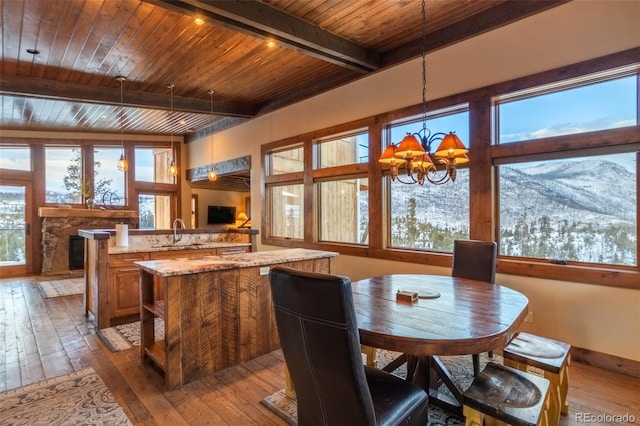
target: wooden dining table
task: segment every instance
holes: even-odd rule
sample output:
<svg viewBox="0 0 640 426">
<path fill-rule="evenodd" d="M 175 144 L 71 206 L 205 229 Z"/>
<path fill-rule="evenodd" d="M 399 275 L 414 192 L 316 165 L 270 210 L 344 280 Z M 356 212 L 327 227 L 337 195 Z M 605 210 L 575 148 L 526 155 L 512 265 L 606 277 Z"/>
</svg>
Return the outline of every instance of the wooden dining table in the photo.
<svg viewBox="0 0 640 426">
<path fill-rule="evenodd" d="M 352 289 L 358 324 L 361 344 L 403 353 L 408 361 L 409 379 L 422 386 L 429 392 L 432 401 L 455 412 L 461 412 L 463 391 L 437 356 L 476 354 L 501 349 L 507 345 L 517 332 L 528 312 L 528 299 L 518 291 L 496 284 L 448 276 L 409 274 L 394 274 L 373 277 L 353 282 Z M 417 302 L 398 301 L 397 296 L 398 291 L 419 294 Z M 437 390 L 442 383 L 446 385 L 453 398 Z M 398 365 L 392 365 L 387 371 L 394 369 Z"/>
</svg>

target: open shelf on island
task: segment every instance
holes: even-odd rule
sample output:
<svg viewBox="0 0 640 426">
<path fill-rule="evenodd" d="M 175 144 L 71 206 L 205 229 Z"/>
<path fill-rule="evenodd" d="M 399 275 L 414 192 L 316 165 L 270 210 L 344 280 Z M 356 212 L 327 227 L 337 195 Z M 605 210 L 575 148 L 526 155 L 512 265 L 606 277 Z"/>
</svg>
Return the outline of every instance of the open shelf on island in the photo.
<svg viewBox="0 0 640 426">
<path fill-rule="evenodd" d="M 148 345 L 144 348 L 145 354 L 159 367 L 164 371 L 166 371 L 166 362 L 165 341 L 161 340 Z"/>
<path fill-rule="evenodd" d="M 165 304 L 163 300 L 158 300 L 151 304 L 144 304 L 144 308 L 155 315 L 156 316 L 163 319 L 165 318 Z"/>
</svg>

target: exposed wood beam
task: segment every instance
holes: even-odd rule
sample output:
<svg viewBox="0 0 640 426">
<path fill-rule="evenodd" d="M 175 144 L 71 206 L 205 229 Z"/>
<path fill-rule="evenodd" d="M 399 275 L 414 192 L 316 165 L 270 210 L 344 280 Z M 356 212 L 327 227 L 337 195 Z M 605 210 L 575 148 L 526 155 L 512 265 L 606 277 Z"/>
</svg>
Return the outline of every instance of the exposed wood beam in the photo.
<svg viewBox="0 0 640 426">
<path fill-rule="evenodd" d="M 469 18 L 454 23 L 438 31 L 426 34 L 426 52 L 432 52 L 492 30 L 566 3 L 573 0 L 538 0 L 534 1 L 506 1 Z M 419 38 L 391 51 L 383 53 L 381 57 L 381 66 L 385 67 L 412 59 L 422 54 L 422 40 Z M 429 18 L 427 15 L 427 23 Z"/>
<path fill-rule="evenodd" d="M 9 94 L 21 96 L 36 97 L 113 105 L 120 105 L 120 89 L 115 89 L 74 84 L 41 79 L 15 76 L 0 75 L 0 94 Z M 170 110 L 171 101 L 169 95 L 147 93 L 123 90 L 124 106 L 130 107 L 147 108 L 163 110 Z M 212 107 L 210 99 L 200 99 L 179 97 L 173 96 L 173 109 L 177 111 L 208 114 L 212 114 Z M 213 101 L 213 114 L 226 116 L 243 117 L 254 117 L 255 111 L 249 106 Z"/>
<path fill-rule="evenodd" d="M 281 45 L 297 50 L 309 55 L 362 73 L 366 73 L 378 69 L 380 65 L 379 53 L 365 48 L 349 40 L 337 36 L 314 25 L 257 1 L 180 0 L 144 0 L 153 4 L 183 13 L 194 15 L 198 14 L 217 23 L 260 38 L 272 38 Z"/>
<path fill-rule="evenodd" d="M 426 53 L 434 51 L 475 36 L 481 33 L 492 30 L 551 8 L 566 3 L 572 0 L 541 0 L 537 1 L 509 1 L 494 7 L 480 14 L 449 26 L 439 31 L 427 34 L 426 47 Z M 314 81 L 294 92 L 287 93 L 262 105 L 258 114 L 262 114 L 282 107 L 355 80 L 357 76 L 342 75 L 333 80 L 329 79 L 319 79 Z M 416 39 L 392 51 L 385 52 L 381 56 L 381 67 L 388 67 L 420 56 L 422 52 L 422 39 Z"/>
</svg>

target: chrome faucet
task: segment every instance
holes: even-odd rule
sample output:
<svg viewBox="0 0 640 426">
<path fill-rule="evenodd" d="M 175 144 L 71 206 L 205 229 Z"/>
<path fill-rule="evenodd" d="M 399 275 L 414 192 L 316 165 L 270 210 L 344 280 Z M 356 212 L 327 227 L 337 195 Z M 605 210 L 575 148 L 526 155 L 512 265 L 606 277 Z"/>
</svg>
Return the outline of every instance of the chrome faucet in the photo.
<svg viewBox="0 0 640 426">
<path fill-rule="evenodd" d="M 176 218 L 173 223 L 173 245 L 182 239 L 182 234 L 177 235 L 177 224 L 180 223 L 183 230 L 187 228 L 183 220 L 179 218 Z"/>
</svg>

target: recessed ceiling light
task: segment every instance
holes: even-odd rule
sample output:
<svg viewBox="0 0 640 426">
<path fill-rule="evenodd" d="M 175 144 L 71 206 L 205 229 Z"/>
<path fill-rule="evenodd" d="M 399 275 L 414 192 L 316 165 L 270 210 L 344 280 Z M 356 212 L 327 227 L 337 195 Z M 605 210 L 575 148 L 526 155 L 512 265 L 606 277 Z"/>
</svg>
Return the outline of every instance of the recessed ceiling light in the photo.
<svg viewBox="0 0 640 426">
<path fill-rule="evenodd" d="M 35 55 L 40 54 L 40 51 L 34 48 L 35 49 L 26 49 L 27 53 L 29 53 Z"/>
<path fill-rule="evenodd" d="M 198 25 L 202 25 L 204 24 L 204 20 L 200 18 L 195 18 L 194 21 L 195 24 Z"/>
</svg>

